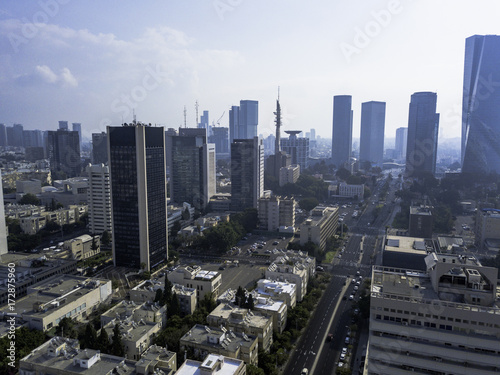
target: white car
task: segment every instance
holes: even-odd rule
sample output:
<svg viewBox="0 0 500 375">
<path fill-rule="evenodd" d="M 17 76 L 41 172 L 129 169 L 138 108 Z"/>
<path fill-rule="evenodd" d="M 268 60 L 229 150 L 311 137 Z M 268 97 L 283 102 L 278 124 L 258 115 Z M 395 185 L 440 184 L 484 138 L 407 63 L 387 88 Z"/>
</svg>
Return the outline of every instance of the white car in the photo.
<svg viewBox="0 0 500 375">
<path fill-rule="evenodd" d="M 347 354 L 347 347 L 343 347 L 342 350 L 341 354 L 342 353 L 343 354 Z"/>
<path fill-rule="evenodd" d="M 341 353 L 340 356 L 340 360 L 343 361 L 345 360 L 346 356 L 346 354 L 345 353 Z"/>
</svg>

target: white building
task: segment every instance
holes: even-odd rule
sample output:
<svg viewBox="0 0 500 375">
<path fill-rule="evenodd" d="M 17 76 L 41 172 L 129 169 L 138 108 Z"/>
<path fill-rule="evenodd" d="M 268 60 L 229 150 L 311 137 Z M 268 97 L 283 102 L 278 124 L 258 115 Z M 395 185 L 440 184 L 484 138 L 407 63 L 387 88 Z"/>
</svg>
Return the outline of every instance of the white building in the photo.
<svg viewBox="0 0 500 375">
<path fill-rule="evenodd" d="M 88 175 L 88 205 L 89 231 L 92 233 L 100 234 L 107 230 L 110 234 L 112 233 L 111 210 L 111 198 L 109 176 L 109 167 L 103 164 L 90 164 L 85 168 Z"/>
<path fill-rule="evenodd" d="M 338 196 L 343 197 L 349 198 L 353 198 L 353 199 L 357 197 L 359 200 L 363 200 L 364 196 L 364 184 L 359 185 L 355 185 L 347 184 L 342 182 L 338 186 Z"/>
<path fill-rule="evenodd" d="M 246 375 L 246 366 L 244 362 L 240 360 L 219 355 L 209 354 L 203 362 L 188 359 L 183 363 L 175 374 L 178 375 L 214 375 L 218 374 L 231 375 Z"/>
<path fill-rule="evenodd" d="M 323 250 L 325 249 L 327 239 L 335 234 L 337 229 L 339 216 L 338 208 L 334 207 L 326 207 L 318 206 L 311 211 L 311 215 L 300 225 L 300 244 L 303 245 L 310 241 L 316 244 Z"/>
<path fill-rule="evenodd" d="M 259 295 L 268 296 L 276 300 L 284 301 L 290 309 L 296 307 L 296 284 L 289 282 L 283 282 L 275 281 L 267 279 L 261 279 L 257 281 L 257 288 L 255 289 Z"/>
<path fill-rule="evenodd" d="M 168 280 L 172 282 L 189 288 L 196 289 L 197 293 L 197 300 L 198 302 L 203 299 L 205 295 L 211 293 L 215 301 L 219 295 L 222 276 L 219 272 L 202 270 L 200 266 L 188 266 L 186 267 L 180 267 L 168 274 Z"/>
<path fill-rule="evenodd" d="M 279 186 L 283 186 L 288 183 L 295 184 L 297 181 L 300 176 L 300 166 L 298 165 L 290 165 L 292 166 L 285 167 L 281 167 L 279 173 Z"/>
<path fill-rule="evenodd" d="M 281 227 L 295 227 L 295 216 L 296 202 L 293 197 L 289 198 L 287 197 L 273 196 L 271 197 L 263 197 L 259 199 L 258 212 L 259 221 L 262 227 L 270 231 L 276 231 Z"/>
</svg>

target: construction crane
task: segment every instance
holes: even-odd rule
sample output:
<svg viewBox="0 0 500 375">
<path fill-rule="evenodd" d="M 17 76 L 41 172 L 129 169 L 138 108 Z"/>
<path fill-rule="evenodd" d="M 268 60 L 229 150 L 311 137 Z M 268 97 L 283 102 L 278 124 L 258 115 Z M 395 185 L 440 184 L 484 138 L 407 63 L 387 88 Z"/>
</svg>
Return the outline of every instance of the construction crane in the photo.
<svg viewBox="0 0 500 375">
<path fill-rule="evenodd" d="M 219 118 L 216 123 L 217 123 L 218 126 L 220 126 L 220 121 L 224 115 L 225 114 L 225 110 L 223 113 Z M 215 126 L 215 122 L 213 122 L 212 124 L 213 128 Z"/>
</svg>

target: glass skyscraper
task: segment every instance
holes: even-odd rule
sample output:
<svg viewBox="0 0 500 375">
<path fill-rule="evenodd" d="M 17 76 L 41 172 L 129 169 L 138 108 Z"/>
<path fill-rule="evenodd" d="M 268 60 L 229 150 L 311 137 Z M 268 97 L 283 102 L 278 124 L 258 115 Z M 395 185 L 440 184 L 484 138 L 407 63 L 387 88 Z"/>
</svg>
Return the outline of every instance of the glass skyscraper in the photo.
<svg viewBox="0 0 500 375">
<path fill-rule="evenodd" d="M 362 103 L 360 149 L 360 161 L 368 161 L 382 168 L 383 160 L 385 122 L 386 102 L 371 101 L 369 102 Z"/>
<path fill-rule="evenodd" d="M 351 158 L 352 144 L 352 117 L 353 115 L 351 107 L 352 103 L 352 97 L 349 95 L 343 95 L 341 96 L 334 96 L 333 103 L 333 118 L 332 141 L 332 158 L 333 162 L 337 168 L 341 167 Z"/>
<path fill-rule="evenodd" d="M 469 173 L 488 173 L 493 172 L 500 173 L 500 36 L 494 35 L 475 35 L 466 39 L 465 51 L 462 116 L 462 172 Z"/>
<path fill-rule="evenodd" d="M 138 268 L 144 263 L 147 271 L 167 259 L 168 237 L 166 194 L 165 140 L 163 127 L 152 127 L 134 123 L 129 126 L 115 127 L 107 126 L 110 175 L 110 183 L 112 203 L 113 243 L 113 257 L 115 266 Z"/>
<path fill-rule="evenodd" d="M 240 100 L 240 106 L 232 106 L 229 112 L 229 133 L 231 143 L 236 139 L 252 139 L 258 135 L 257 131 L 258 121 L 258 101 L 250 100 Z"/>
<path fill-rule="evenodd" d="M 437 101 L 437 94 L 430 92 L 417 92 L 412 95 L 409 107 L 409 116 L 406 161 L 406 172 L 408 176 L 413 176 L 417 177 L 426 172 L 435 174 L 437 149 L 439 120 L 439 114 L 436 113 Z"/>
</svg>

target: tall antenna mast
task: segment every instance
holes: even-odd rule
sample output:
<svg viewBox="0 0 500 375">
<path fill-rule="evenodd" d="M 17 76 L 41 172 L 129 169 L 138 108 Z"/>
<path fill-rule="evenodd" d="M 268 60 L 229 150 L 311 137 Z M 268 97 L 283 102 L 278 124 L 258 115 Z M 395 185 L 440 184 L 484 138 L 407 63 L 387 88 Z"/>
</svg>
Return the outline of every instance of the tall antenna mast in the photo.
<svg viewBox="0 0 500 375">
<path fill-rule="evenodd" d="M 184 128 L 188 127 L 187 126 L 187 113 L 186 106 L 184 106 Z"/>
</svg>

